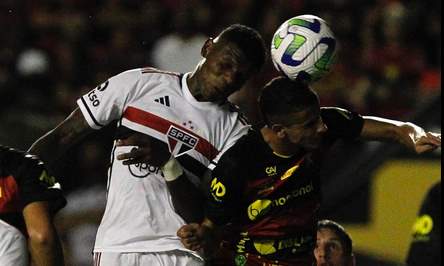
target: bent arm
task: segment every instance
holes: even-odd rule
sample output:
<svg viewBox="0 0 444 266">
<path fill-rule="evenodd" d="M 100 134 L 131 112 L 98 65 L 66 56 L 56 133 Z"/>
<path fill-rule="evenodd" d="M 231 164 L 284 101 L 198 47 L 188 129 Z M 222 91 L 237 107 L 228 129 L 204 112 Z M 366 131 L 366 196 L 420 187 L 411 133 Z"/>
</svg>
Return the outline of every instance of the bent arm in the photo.
<svg viewBox="0 0 444 266">
<path fill-rule="evenodd" d="M 49 211 L 48 202 L 40 201 L 42 202 L 34 202 L 29 204 L 24 208 L 23 213 L 28 234 L 29 234 L 29 239 L 28 244 L 31 255 L 31 259 L 35 266 L 55 266 L 64 265 L 63 253 L 60 241 L 56 230 L 52 221 L 52 217 Z"/>
<path fill-rule="evenodd" d="M 369 116 L 364 116 L 364 125 L 360 137 L 364 139 L 371 140 L 391 141 L 396 142 L 419 154 L 433 150 L 441 146 L 441 134 L 431 132 L 427 132 L 421 127 L 409 122 L 404 122 L 382 118 Z"/>
<path fill-rule="evenodd" d="M 53 129 L 45 134 L 32 144 L 28 151 L 29 153 L 37 155 L 48 165 L 51 165 L 71 147 L 76 143 L 82 139 L 88 134 L 92 132 L 93 130 L 88 124 L 78 106 L 68 117 Z"/>
</svg>

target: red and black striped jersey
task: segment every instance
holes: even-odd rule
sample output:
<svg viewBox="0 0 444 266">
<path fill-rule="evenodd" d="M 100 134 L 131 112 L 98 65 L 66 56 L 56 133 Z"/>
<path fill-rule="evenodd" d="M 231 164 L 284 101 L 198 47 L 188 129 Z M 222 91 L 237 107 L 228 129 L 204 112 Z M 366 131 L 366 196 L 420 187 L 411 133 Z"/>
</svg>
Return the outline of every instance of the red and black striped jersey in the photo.
<svg viewBox="0 0 444 266">
<path fill-rule="evenodd" d="M 360 115 L 338 108 L 321 108 L 321 114 L 322 118 L 328 129 L 322 140 L 320 147 L 314 151 L 290 157 L 278 156 L 267 144 L 258 130 L 252 130 L 223 155 L 212 173 L 211 180 L 207 187 L 208 201 L 206 209 L 206 216 L 216 224 L 223 225 L 229 223 L 234 238 L 229 241 L 237 254 L 254 254 L 267 259 L 287 262 L 298 263 L 312 260 L 312 251 L 316 238 L 316 225 L 318 212 L 320 205 L 320 172 L 323 153 L 338 139 L 355 139 L 362 130 L 363 120 Z"/>
<path fill-rule="evenodd" d="M 48 174 L 44 166 L 43 162 L 36 157 L 18 150 L 6 147 L 0 145 L 0 219 L 22 230 L 23 223 L 22 212 L 24 207 L 32 202 L 41 201 L 48 201 L 52 212 L 54 213 L 66 205 L 66 201 L 63 195 L 59 185 L 54 177 Z"/>
</svg>

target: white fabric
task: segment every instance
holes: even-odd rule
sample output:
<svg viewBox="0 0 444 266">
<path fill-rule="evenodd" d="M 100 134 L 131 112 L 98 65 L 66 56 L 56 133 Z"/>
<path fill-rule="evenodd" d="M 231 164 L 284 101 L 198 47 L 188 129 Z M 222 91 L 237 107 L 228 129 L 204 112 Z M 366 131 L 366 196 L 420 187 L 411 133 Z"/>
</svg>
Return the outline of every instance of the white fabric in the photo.
<svg viewBox="0 0 444 266">
<path fill-rule="evenodd" d="M 0 220 L 0 266 L 6 265 L 23 266 L 28 266 L 28 256 L 27 245 L 26 240 L 22 233 L 14 227 Z"/>
<path fill-rule="evenodd" d="M 179 251 L 167 251 L 169 252 L 151 253 L 118 253 L 114 252 L 104 253 L 94 253 L 94 266 L 125 266 L 129 265 L 152 266 L 205 266 L 202 260 L 187 253 Z"/>
<path fill-rule="evenodd" d="M 191 94 L 186 83 L 186 74 L 181 81 L 177 74 L 165 73 L 150 68 L 127 71 L 111 78 L 105 83 L 85 95 L 77 101 L 82 113 L 91 127 L 98 129 L 116 119 L 120 119 L 119 124 L 136 131 L 150 135 L 169 144 L 170 149 L 176 157 L 186 153 L 206 167 L 218 152 L 227 150 L 236 140 L 247 132 L 249 127 L 240 122 L 238 112 L 232 112 L 229 106 L 206 102 L 198 102 Z M 116 154 L 129 151 L 134 147 L 114 147 L 112 157 L 112 165 L 109 172 L 107 206 L 98 231 L 94 251 L 99 252 L 161 252 L 175 250 L 191 251 L 184 248 L 176 234 L 177 230 L 185 223 L 174 211 L 170 195 L 160 169 L 146 164 L 126 166 L 115 159 Z M 181 141 L 176 139 L 181 131 Z M 192 171 L 183 166 L 186 173 Z M 184 140 L 182 132 L 187 136 Z"/>
</svg>

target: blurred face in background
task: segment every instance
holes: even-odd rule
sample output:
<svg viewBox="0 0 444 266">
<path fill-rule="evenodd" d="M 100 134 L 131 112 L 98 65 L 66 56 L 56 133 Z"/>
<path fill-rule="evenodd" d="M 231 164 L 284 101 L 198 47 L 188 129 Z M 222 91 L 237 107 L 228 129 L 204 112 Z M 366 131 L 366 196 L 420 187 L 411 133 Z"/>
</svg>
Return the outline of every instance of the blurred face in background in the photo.
<svg viewBox="0 0 444 266">
<path fill-rule="evenodd" d="M 317 230 L 317 236 L 316 245 L 314 251 L 317 266 L 353 266 L 355 265 L 353 256 L 344 253 L 344 247 L 342 242 L 338 235 L 332 229 L 326 228 L 322 228 Z"/>
</svg>

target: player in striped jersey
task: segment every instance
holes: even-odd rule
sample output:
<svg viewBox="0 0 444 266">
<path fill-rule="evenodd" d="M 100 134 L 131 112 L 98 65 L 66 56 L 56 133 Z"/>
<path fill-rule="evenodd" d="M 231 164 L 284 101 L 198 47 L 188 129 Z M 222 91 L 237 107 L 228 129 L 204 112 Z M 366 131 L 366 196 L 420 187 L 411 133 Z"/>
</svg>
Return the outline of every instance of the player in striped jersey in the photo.
<svg viewBox="0 0 444 266">
<path fill-rule="evenodd" d="M 374 139 L 398 142 L 418 153 L 434 150 L 441 145 L 440 134 L 428 132 L 413 124 L 373 117 L 364 116 L 339 108 L 320 108 L 317 95 L 306 84 L 279 76 L 266 85 L 261 94 L 259 102 L 265 125 L 249 132 L 244 136 L 221 157 L 218 163 L 213 165 L 210 181 L 207 187 L 208 201 L 204 221 L 200 224 L 192 223 L 182 227 L 178 232 L 185 246 L 193 250 L 208 249 L 218 241 L 212 239 L 217 228 L 229 224 L 231 236 L 226 234 L 222 237 L 228 241 L 228 252 L 219 257 L 218 265 L 255 266 L 308 266 L 314 263 L 313 249 L 316 242 L 316 231 L 318 211 L 320 206 L 320 168 L 328 149 L 338 140 Z"/>
<path fill-rule="evenodd" d="M 63 152 L 94 129 L 98 129 L 116 120 L 118 124 L 116 141 L 112 151 L 106 209 L 97 233 L 94 251 L 95 265 L 115 266 L 120 265 L 203 265 L 203 260 L 199 254 L 184 247 L 175 233 L 184 223 L 184 219 L 176 211 L 178 205 L 174 206 L 167 185 L 175 177 L 165 173 L 174 172 L 174 164 L 181 164 L 180 168 L 196 185 L 209 163 L 226 150 L 248 131 L 249 127 L 227 101 L 228 96 L 241 88 L 247 80 L 260 70 L 265 60 L 266 49 L 261 37 L 254 29 L 241 25 L 232 25 L 224 30 L 214 39 L 207 40 L 202 48 L 202 59 L 193 72 L 182 75 L 148 68 L 130 70 L 112 77 L 76 101 L 79 107 L 58 126 L 33 144 L 30 150 L 49 163 L 55 161 Z M 124 146 L 127 138 L 139 134 L 150 136 L 145 146 Z M 137 157 L 149 148 L 154 156 L 149 158 Z M 180 187 L 184 196 L 197 188 L 191 187 Z M 196 203 L 185 199 L 178 201 L 187 207 Z M 178 158 L 170 161 L 166 164 L 170 157 Z"/>
<path fill-rule="evenodd" d="M 36 266 L 56 266 L 63 265 L 63 255 L 60 241 L 52 220 L 55 213 L 67 203 L 58 184 L 53 176 L 49 176 L 42 162 L 34 156 L 21 151 L 0 145 L 0 265 L 29 266 L 28 258 Z"/>
</svg>

